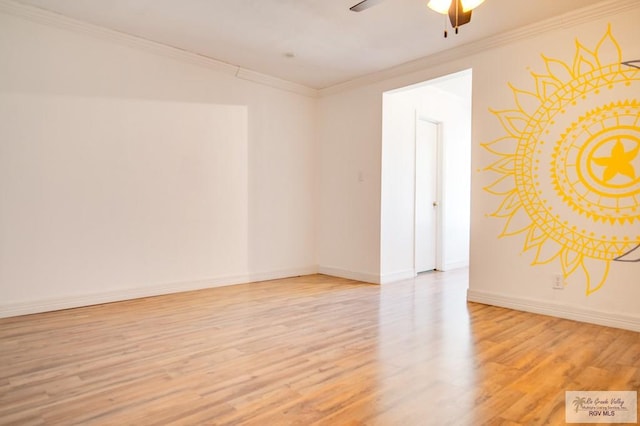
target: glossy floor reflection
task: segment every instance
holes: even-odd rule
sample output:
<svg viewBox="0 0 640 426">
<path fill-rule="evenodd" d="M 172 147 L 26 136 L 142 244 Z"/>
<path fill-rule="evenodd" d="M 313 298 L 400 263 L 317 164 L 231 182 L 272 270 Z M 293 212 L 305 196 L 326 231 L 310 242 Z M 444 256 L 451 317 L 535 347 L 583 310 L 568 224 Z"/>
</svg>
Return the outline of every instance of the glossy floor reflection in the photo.
<svg viewBox="0 0 640 426">
<path fill-rule="evenodd" d="M 640 334 L 466 302 L 467 270 L 425 273 L 416 279 L 380 286 L 318 275 L 198 291 L 0 320 L 0 425 L 43 424 L 120 424 L 333 425 L 527 425 L 564 423 L 564 391 L 569 390 L 637 390 L 640 386 Z"/>
</svg>

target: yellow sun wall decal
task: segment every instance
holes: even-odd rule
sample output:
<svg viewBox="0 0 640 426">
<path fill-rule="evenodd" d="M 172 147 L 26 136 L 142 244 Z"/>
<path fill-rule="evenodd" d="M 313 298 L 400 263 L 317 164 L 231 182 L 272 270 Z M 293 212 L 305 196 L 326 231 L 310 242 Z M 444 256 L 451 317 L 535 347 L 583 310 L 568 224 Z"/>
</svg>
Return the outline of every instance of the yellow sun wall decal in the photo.
<svg viewBox="0 0 640 426">
<path fill-rule="evenodd" d="M 498 159 L 484 169 L 498 174 L 498 178 L 484 190 L 501 198 L 499 206 L 490 216 L 504 220 L 504 227 L 499 237 L 522 236 L 524 252 L 534 251 L 532 266 L 559 262 L 565 279 L 578 272 L 582 275 L 588 295 L 601 288 L 606 280 L 613 261 L 638 261 L 640 238 L 640 103 L 635 97 L 640 93 L 640 69 L 625 64 L 621 47 L 615 39 L 610 26 L 592 51 L 577 40 L 574 58 L 568 62 L 543 56 L 544 69 L 542 73 L 531 72 L 534 89 L 522 90 L 509 85 L 514 97 L 515 107 L 504 110 L 489 109 L 500 121 L 505 134 L 482 146 Z"/>
</svg>

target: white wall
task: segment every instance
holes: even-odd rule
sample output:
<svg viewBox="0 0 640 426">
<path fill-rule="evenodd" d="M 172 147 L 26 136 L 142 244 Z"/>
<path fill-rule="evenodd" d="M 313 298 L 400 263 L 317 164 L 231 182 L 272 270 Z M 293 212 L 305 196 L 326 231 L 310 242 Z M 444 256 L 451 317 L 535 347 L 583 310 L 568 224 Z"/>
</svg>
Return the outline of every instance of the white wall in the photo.
<svg viewBox="0 0 640 426">
<path fill-rule="evenodd" d="M 380 264 L 380 181 L 382 98 L 375 92 L 355 90 L 320 99 L 318 105 L 319 133 L 319 171 L 318 256 L 319 270 L 324 273 L 372 282 L 379 282 Z"/>
<path fill-rule="evenodd" d="M 441 270 L 469 266 L 469 210 L 470 190 L 471 72 L 463 72 L 445 78 L 448 85 L 459 86 L 457 95 L 439 88 L 437 80 L 383 94 L 382 184 L 381 281 L 386 282 L 412 277 L 414 272 L 415 123 L 415 113 L 441 123 L 442 137 L 442 188 L 441 203 L 442 239 Z"/>
<path fill-rule="evenodd" d="M 523 252 L 526 234 L 500 238 L 506 219 L 490 216 L 505 199 L 487 192 L 484 188 L 496 181 L 496 174 L 486 170 L 498 158 L 480 145 L 504 137 L 506 128 L 490 110 L 505 110 L 530 107 L 531 98 L 524 95 L 517 100 L 509 85 L 531 92 L 551 90 L 557 82 L 552 79 L 536 79 L 534 73 L 541 75 L 548 73 L 542 55 L 565 60 L 571 64 L 574 58 L 588 57 L 586 50 L 576 56 L 576 39 L 591 52 L 600 50 L 602 62 L 611 61 L 616 52 L 608 42 L 598 46 L 610 23 L 625 58 L 640 59 L 640 27 L 636 24 L 640 18 L 640 4 L 627 3 L 624 12 L 602 16 L 606 9 L 595 9 L 559 17 L 533 31 L 515 33 L 511 43 L 504 36 L 491 48 L 470 50 L 463 59 L 444 61 L 403 74 L 385 73 L 391 76 L 377 81 L 374 77 L 362 79 L 362 85 L 347 85 L 338 90 L 325 91 L 320 103 L 321 130 L 320 144 L 325 153 L 321 162 L 321 200 L 333 202 L 322 207 L 320 215 L 319 262 L 321 266 L 340 262 L 340 269 L 356 275 L 369 275 L 379 265 L 374 260 L 380 247 L 363 236 L 385 239 L 390 236 L 380 235 L 381 219 L 371 214 L 368 219 L 357 217 L 380 201 L 377 191 L 363 191 L 354 182 L 357 169 L 372 170 L 374 175 L 369 178 L 380 183 L 384 195 L 386 190 L 381 160 L 371 152 L 380 152 L 381 100 L 385 92 L 469 68 L 473 69 L 472 133 L 470 282 L 469 299 L 499 305 L 621 327 L 640 330 L 640 289 L 638 285 L 639 263 L 612 262 L 605 285 L 596 292 L 586 296 L 584 277 L 577 273 L 568 276 L 565 290 L 551 290 L 552 277 L 563 272 L 559 259 L 542 265 L 532 265 L 536 250 Z M 624 88 L 603 89 L 586 97 L 586 110 L 599 107 L 597 101 L 608 93 L 633 100 L 640 96 L 636 80 Z M 638 239 L 640 221 L 617 224 L 616 232 L 629 238 L 627 245 Z M 595 226 L 586 216 L 576 222 L 576 227 L 586 229 Z M 572 71 L 554 62 L 549 67 L 570 75 Z M 394 263 L 387 272 L 402 271 L 406 265 Z M 592 58 L 579 64 L 586 67 L 599 63 Z M 596 276 L 599 267 L 587 266 Z M 394 219 L 382 213 L 382 222 Z M 511 167 L 507 161 L 505 171 Z"/>
<path fill-rule="evenodd" d="M 115 37 L 94 35 L 0 12 L 0 270 L 0 316 L 39 311 L 173 291 L 316 272 L 315 230 L 316 192 L 316 102 L 313 98 L 235 78 L 233 74 L 175 59 L 159 47 L 156 53 Z"/>
</svg>

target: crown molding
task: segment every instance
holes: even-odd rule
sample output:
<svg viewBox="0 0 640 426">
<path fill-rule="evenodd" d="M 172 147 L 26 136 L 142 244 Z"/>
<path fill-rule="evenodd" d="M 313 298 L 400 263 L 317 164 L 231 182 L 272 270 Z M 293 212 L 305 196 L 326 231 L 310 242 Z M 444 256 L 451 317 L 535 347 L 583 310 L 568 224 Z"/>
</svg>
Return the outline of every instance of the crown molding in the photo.
<svg viewBox="0 0 640 426">
<path fill-rule="evenodd" d="M 0 12 L 42 24 L 76 32 L 96 38 L 117 43 L 121 45 L 146 51 L 180 61 L 200 66 L 247 81 L 314 98 L 318 96 L 318 91 L 312 88 L 247 69 L 228 63 L 182 49 L 95 25 L 64 16 L 60 14 L 43 9 L 19 3 L 12 0 L 0 0 Z"/>
<path fill-rule="evenodd" d="M 276 77 L 247 69 L 239 67 L 237 67 L 237 71 L 235 75 L 237 78 L 261 84 L 275 88 L 296 93 L 310 97 L 318 97 L 318 90 L 286 80 L 280 79 Z"/>
<path fill-rule="evenodd" d="M 607 17 L 634 9 L 640 8 L 640 0 L 605 0 L 599 3 L 507 32 L 488 37 L 431 55 L 363 76 L 319 90 L 319 97 L 327 96 L 360 87 L 423 70 L 448 62 L 464 58 L 478 53 L 532 37 L 552 30 L 568 28 L 600 18 Z"/>
</svg>

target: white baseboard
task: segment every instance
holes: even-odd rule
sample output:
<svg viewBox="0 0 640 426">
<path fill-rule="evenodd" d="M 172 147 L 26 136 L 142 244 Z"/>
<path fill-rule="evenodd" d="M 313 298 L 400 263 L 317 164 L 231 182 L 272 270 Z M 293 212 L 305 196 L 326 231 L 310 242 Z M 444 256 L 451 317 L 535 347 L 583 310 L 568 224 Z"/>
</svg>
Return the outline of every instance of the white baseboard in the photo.
<svg viewBox="0 0 640 426">
<path fill-rule="evenodd" d="M 457 261 L 459 262 L 454 262 L 444 265 L 443 271 L 447 271 L 464 268 L 468 268 L 469 266 L 469 262 L 467 261 Z"/>
<path fill-rule="evenodd" d="M 372 274 L 359 272 L 324 266 L 318 266 L 318 273 L 337 277 L 350 279 L 364 282 L 376 284 L 380 284 L 381 280 L 379 275 Z"/>
<path fill-rule="evenodd" d="M 467 292 L 467 300 L 469 301 L 523 311 L 568 319 L 588 323 L 617 328 L 640 332 L 640 317 L 621 314 L 610 312 L 586 309 L 581 307 L 572 306 L 540 300 L 520 298 L 493 293 L 473 290 L 469 289 Z"/>
<path fill-rule="evenodd" d="M 317 264 L 311 266 L 282 270 L 257 272 L 249 274 L 248 278 L 246 282 L 252 282 L 265 281 L 284 278 L 317 274 L 319 272 Z"/>
<path fill-rule="evenodd" d="M 406 270 L 382 275 L 380 279 L 381 284 L 386 284 L 404 280 L 411 279 L 416 277 L 416 272 L 412 269 L 408 269 Z"/>
<path fill-rule="evenodd" d="M 62 298 L 39 300 L 18 303 L 0 304 L 0 318 L 31 314 L 93 305 L 182 292 L 234 285 L 304 275 L 314 274 L 318 272 L 317 266 L 306 267 L 284 270 L 268 271 L 237 276 L 230 276 L 194 281 L 164 284 L 146 287 L 131 288 L 113 291 L 74 296 Z"/>
</svg>

